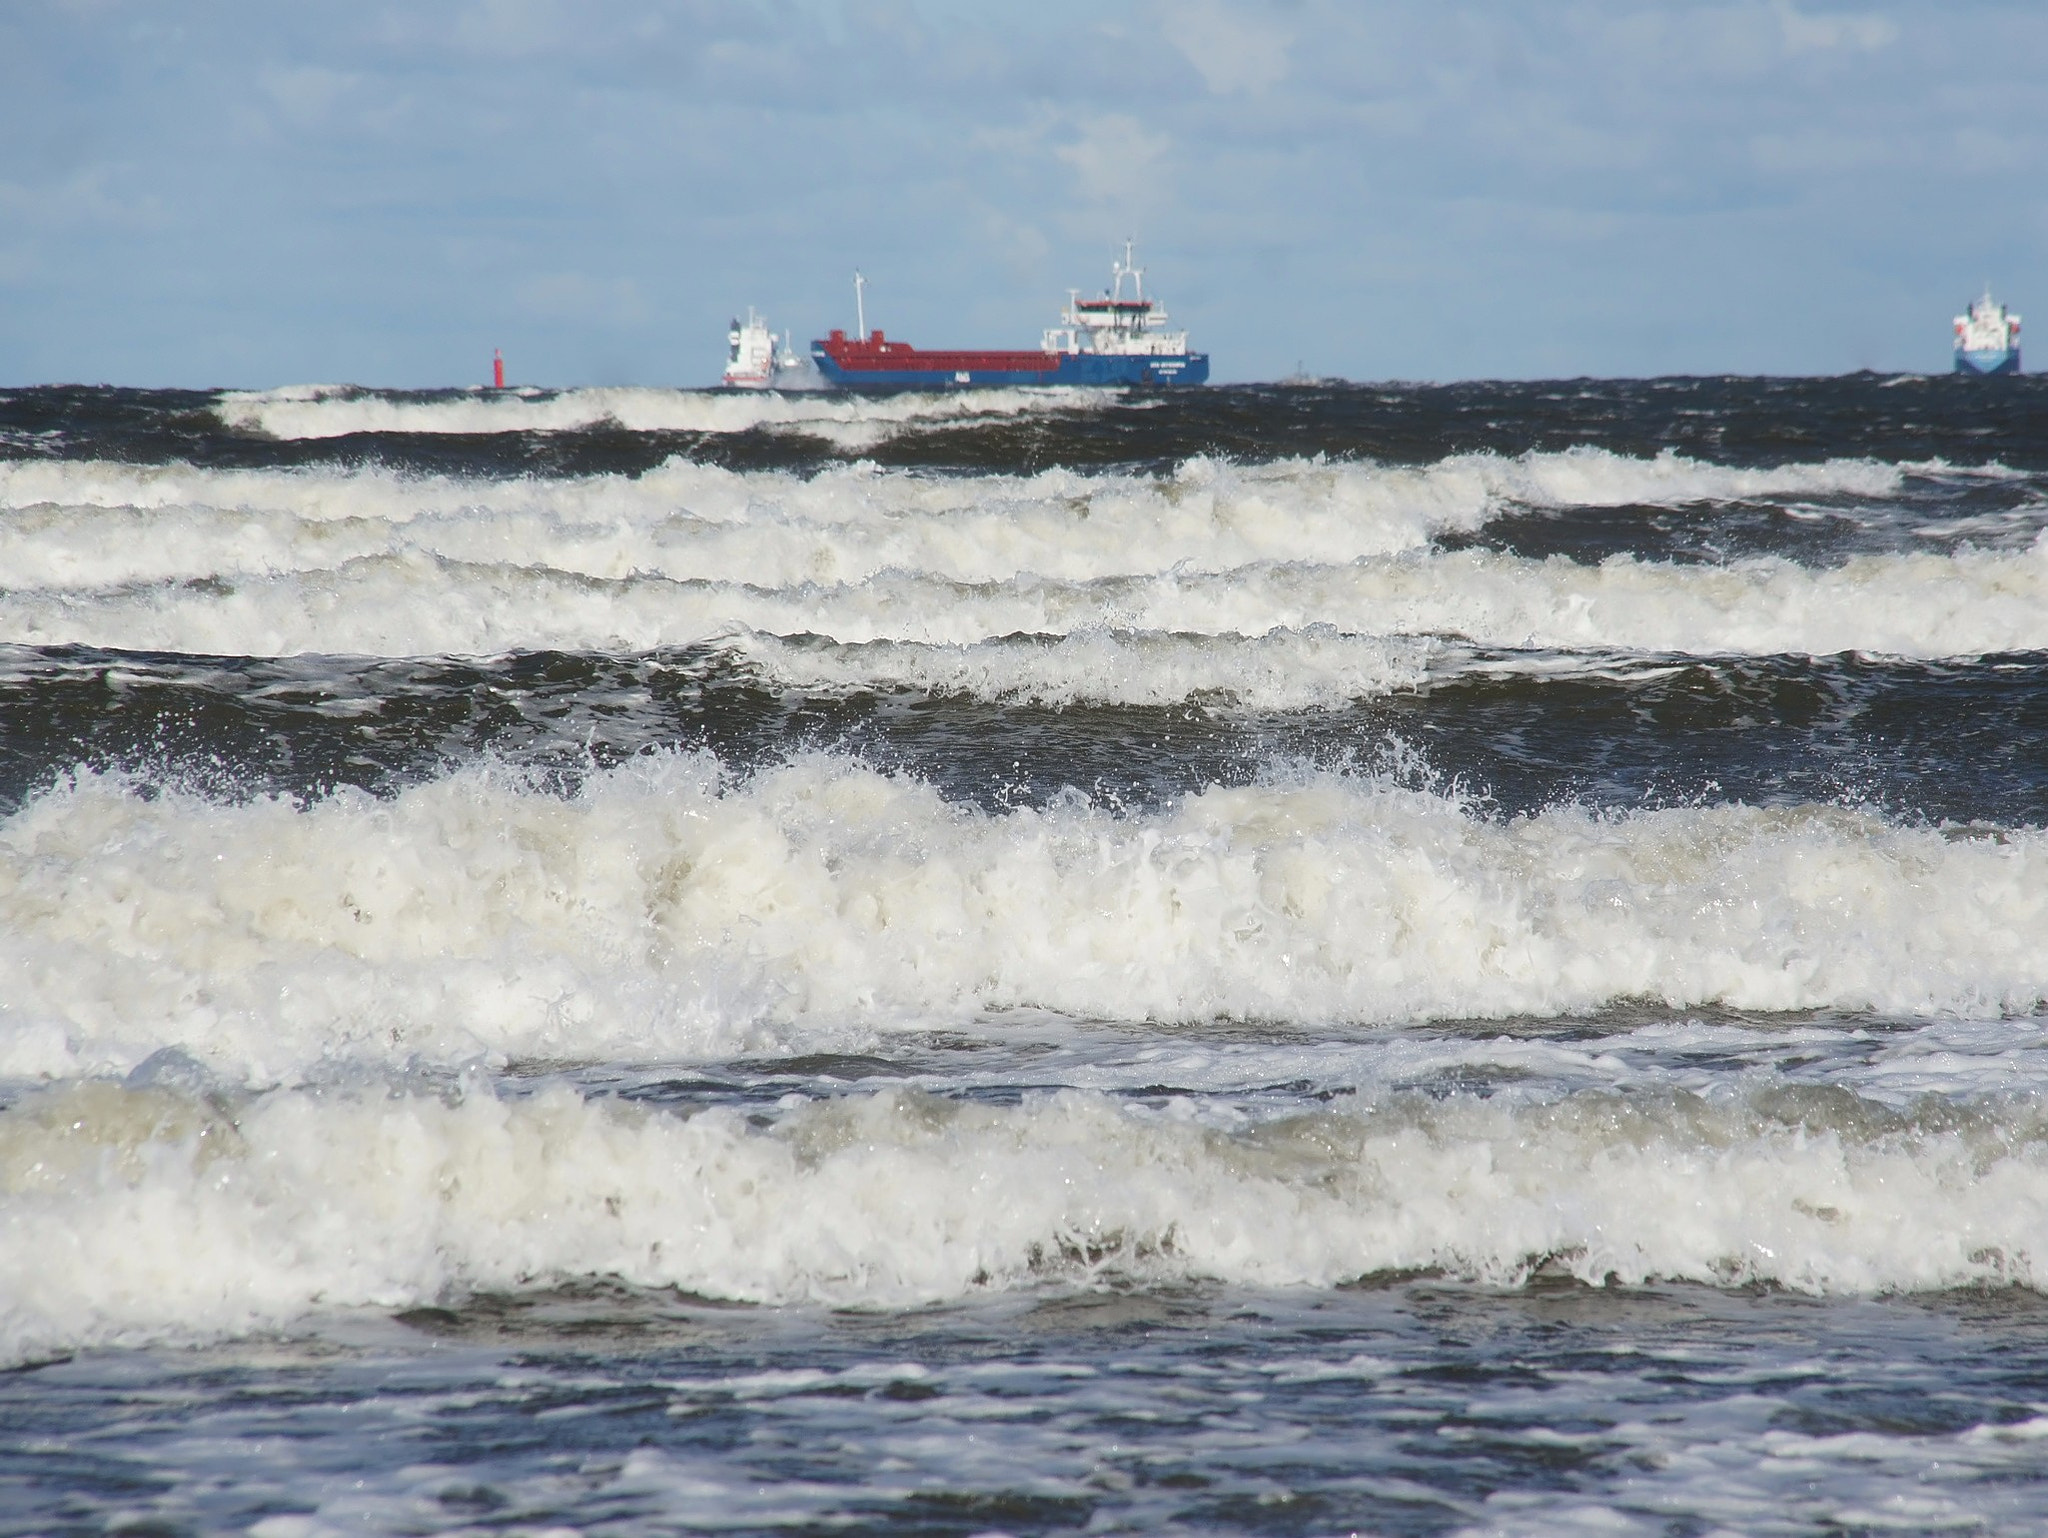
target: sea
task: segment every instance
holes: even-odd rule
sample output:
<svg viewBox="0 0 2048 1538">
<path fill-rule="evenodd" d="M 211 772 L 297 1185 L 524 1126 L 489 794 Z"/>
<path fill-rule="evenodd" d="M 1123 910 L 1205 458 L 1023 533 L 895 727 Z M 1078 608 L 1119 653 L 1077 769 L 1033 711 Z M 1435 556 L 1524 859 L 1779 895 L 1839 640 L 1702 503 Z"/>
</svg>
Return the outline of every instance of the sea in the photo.
<svg viewBox="0 0 2048 1538">
<path fill-rule="evenodd" d="M 682 390 L 0 389 L 0 1531 L 45 1534 L 1660 1534 L 2048 1532 L 2048 380 L 1862 376 L 1423 385 L 1301 381 L 1173 393 L 995 390 L 875 398 Z"/>
</svg>

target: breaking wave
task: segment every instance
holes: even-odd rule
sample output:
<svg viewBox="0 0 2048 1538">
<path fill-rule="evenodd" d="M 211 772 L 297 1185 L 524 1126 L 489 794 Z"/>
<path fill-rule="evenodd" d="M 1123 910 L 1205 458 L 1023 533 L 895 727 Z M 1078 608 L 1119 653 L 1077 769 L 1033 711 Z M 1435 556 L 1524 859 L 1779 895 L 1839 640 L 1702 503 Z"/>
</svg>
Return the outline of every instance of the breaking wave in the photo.
<svg viewBox="0 0 2048 1538">
<path fill-rule="evenodd" d="M 1705 568 L 1616 558 L 1595 568 L 1476 552 L 1421 554 L 1333 567 L 1263 563 L 1235 572 L 1074 581 L 1028 577 L 978 584 L 888 570 L 854 582 L 774 587 L 631 572 L 607 577 L 501 559 L 469 559 L 416 551 L 341 556 L 332 568 L 267 576 L 143 582 L 99 589 L 0 592 L 0 636 L 13 643 L 250 655 L 477 656 L 536 649 L 642 651 L 719 641 L 738 632 L 965 650 L 1011 636 L 1070 637 L 1102 632 L 1239 639 L 1332 632 L 1345 637 L 1446 637 L 1494 649 L 1568 649 L 1704 655 L 1831 655 L 1848 651 L 1934 659 L 2048 649 L 2048 541 L 2027 551 L 1863 557 L 1822 572 L 1771 559 Z M 1145 702 L 1161 698 L 1162 675 L 1102 678 L 1092 671 L 1107 655 L 1080 645 L 1041 662 L 1075 661 L 1082 675 L 1033 685 L 1051 695 Z M 972 685 L 982 661 L 960 650 L 958 665 L 930 651 L 935 667 Z M 1214 675 L 1250 677 L 1260 664 L 1218 657 Z M 1172 650 L 1123 651 L 1146 667 Z M 878 652 L 884 681 L 905 653 Z M 361 531 L 342 531 L 337 554 Z"/>
<path fill-rule="evenodd" d="M 347 386 L 311 385 L 250 392 L 224 392 L 213 409 L 226 427 L 278 439 L 319 439 L 367 433 L 460 434 L 579 431 L 608 425 L 635 432 L 733 433 L 765 428 L 807 432 L 849 448 L 869 447 L 908 427 L 1088 409 L 1116 399 L 1116 392 L 1078 388 L 965 390 L 931 395 L 906 394 L 877 398 L 771 391 L 732 392 L 643 387 L 604 387 L 564 390 L 455 391 L 426 396 L 380 392 Z"/>
<path fill-rule="evenodd" d="M 1424 685 L 1477 665 L 1506 672 L 1522 659 L 1475 659 L 1471 651 L 1429 638 L 1355 636 L 1320 627 L 1304 632 L 1281 630 L 1220 646 L 1214 637 L 1084 630 L 1061 636 L 1011 635 L 962 645 L 883 641 L 846 645 L 744 632 L 720 643 L 727 656 L 772 686 L 812 694 L 900 691 L 1055 707 L 1074 705 L 1170 706 L 1190 700 L 1267 711 L 1325 709 Z"/>
<path fill-rule="evenodd" d="M 1319 773 L 1200 792 L 1158 811 L 1128 812 L 1069 797 L 1042 809 L 984 812 L 841 757 L 812 756 L 739 780 L 708 755 L 650 755 L 594 776 L 566 799 L 482 766 L 380 800 L 352 791 L 304 806 L 278 798 L 226 805 L 174 790 L 146 795 L 118 776 L 79 775 L 0 823 L 0 1078 L 122 1071 L 171 1046 L 242 1082 L 286 1082 L 326 1064 L 715 1057 L 750 1049 L 826 1050 L 890 1029 L 964 1023 L 1022 1007 L 1093 1019 L 1191 1023 L 1239 1017 L 1301 1026 L 1591 1011 L 1621 998 L 1766 1010 L 1827 1008 L 1925 1014 L 2030 1011 L 2048 996 L 2048 835 L 2031 829 L 1963 837 L 1824 806 L 1763 809 L 1739 805 L 1602 814 L 1568 806 L 1501 823 L 1474 816 L 1453 798 Z"/>
<path fill-rule="evenodd" d="M 1467 454 L 1418 469 L 1297 459 L 1247 466 L 1197 458 L 1168 476 L 1051 471 L 1029 476 L 936 476 L 843 466 L 812 476 L 738 472 L 676 460 L 640 477 L 484 480 L 359 471 L 228 471 L 37 461 L 0 465 L 0 640 L 224 654 L 487 655 L 522 649 L 657 649 L 749 632 L 871 646 L 882 677 L 923 675 L 1009 696 L 1160 701 L 1184 672 L 1191 691 L 1236 690 L 1252 701 L 1328 697 L 1327 680 L 1289 684 L 1271 669 L 1283 637 L 1328 636 L 1362 656 L 1388 638 L 1449 637 L 1485 647 L 1827 655 L 1847 650 L 1942 658 L 2048 647 L 2048 547 L 1866 554 L 1822 570 L 1771 557 L 1700 567 L 1616 555 L 1598 566 L 1434 546 L 1440 534 L 1478 529 L 1505 507 L 1671 503 L 1782 492 L 1877 496 L 1899 483 L 1901 468 L 1854 460 L 1756 471 L 1576 450 L 1511 459 Z M 1186 647 L 1163 641 L 1114 657 L 1088 642 L 1029 657 L 1029 682 L 1008 681 L 1020 653 L 1005 637 L 1073 638 L 1104 633 L 1259 640 L 1265 651 L 1188 668 Z M 1389 685 L 1376 661 L 1354 669 L 1366 693 Z"/>
<path fill-rule="evenodd" d="M 81 1344 L 250 1331 L 322 1308 L 399 1308 L 592 1276 L 737 1300 L 896 1307 L 1066 1279 L 1327 1286 L 1378 1273 L 1428 1271 L 1515 1283 L 1540 1266 L 1596 1283 L 1658 1277 L 1848 1293 L 1994 1282 L 2040 1286 L 2048 1236 L 2048 1126 L 1957 1109 L 1900 1116 L 1841 1091 L 1756 1090 L 1725 1097 L 1575 1095 L 1550 1103 L 1409 1095 L 1346 1103 L 1223 1128 L 1077 1089 L 992 1106 L 905 1090 L 785 1101 L 767 1115 L 717 1107 L 686 1115 L 548 1090 L 531 1098 L 282 1090 L 241 1102 L 147 1081 L 64 1085 L 18 1100 L 0 1124 L 0 1357 L 15 1359 Z"/>
</svg>

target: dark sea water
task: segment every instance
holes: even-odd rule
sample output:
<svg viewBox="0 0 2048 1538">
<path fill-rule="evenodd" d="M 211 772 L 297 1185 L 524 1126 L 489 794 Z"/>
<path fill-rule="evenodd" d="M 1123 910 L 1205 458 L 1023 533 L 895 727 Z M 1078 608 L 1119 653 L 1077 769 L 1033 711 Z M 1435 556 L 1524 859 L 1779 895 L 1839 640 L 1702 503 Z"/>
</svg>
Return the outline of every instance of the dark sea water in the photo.
<svg viewBox="0 0 2048 1538">
<path fill-rule="evenodd" d="M 1857 378 L 1225 388 L 1176 395 L 1011 391 L 869 399 L 652 390 L 152 392 L 65 386 L 0 392 L 0 1369 L 0 1528 L 10 1532 L 497 1533 L 2001 1533 L 2048 1530 L 2048 393 L 2037 379 Z"/>
</svg>

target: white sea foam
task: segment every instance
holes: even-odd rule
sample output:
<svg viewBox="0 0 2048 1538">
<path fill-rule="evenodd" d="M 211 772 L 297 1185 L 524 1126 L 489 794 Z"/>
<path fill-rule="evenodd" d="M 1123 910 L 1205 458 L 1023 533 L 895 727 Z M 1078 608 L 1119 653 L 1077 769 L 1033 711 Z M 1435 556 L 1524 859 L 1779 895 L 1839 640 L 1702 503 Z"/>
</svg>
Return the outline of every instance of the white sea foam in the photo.
<svg viewBox="0 0 2048 1538">
<path fill-rule="evenodd" d="M 855 581 L 769 587 L 633 572 L 607 577 L 502 559 L 461 559 L 414 549 L 347 556 L 326 570 L 0 592 L 0 640 L 29 645 L 72 644 L 213 654 L 493 655 L 519 649 L 642 650 L 713 642 L 740 633 L 824 637 L 853 646 L 886 641 L 956 651 L 1013 636 L 1061 637 L 1111 633 L 1213 638 L 1217 647 L 1275 635 L 1452 639 L 1491 649 L 1731 655 L 1862 653 L 1933 658 L 2048 649 L 2048 539 L 2025 551 L 1867 556 L 1819 572 L 1774 559 L 1703 568 L 1617 558 L 1593 567 L 1480 552 L 1429 553 L 1331 566 L 1261 564 L 1237 571 L 1074 581 L 1027 576 L 978 584 L 889 570 Z M 1148 702 L 1162 697 L 1168 677 L 1087 673 L 1032 685 L 1048 696 Z M 990 656 L 962 656 L 957 665 L 935 651 L 913 666 L 906 651 L 876 650 L 880 684 L 919 671 L 971 680 Z M 1203 670 L 1221 679 L 1253 677 L 1261 661 L 1219 657 Z M 1172 662 L 1173 646 L 1121 654 L 1134 668 Z M 1090 671 L 1107 659 L 1084 645 L 1065 654 Z M 333 540 L 339 554 L 359 535 L 344 529 Z M 109 538 L 110 561 L 130 549 Z"/>
<path fill-rule="evenodd" d="M 1513 459 L 1491 454 L 1456 455 L 1440 463 L 1483 478 L 1493 499 L 1536 507 L 1613 507 L 1633 505 L 1674 506 L 1765 497 L 1805 496 L 1888 497 L 1898 492 L 1909 469 L 1931 470 L 1946 467 L 1901 465 L 1866 459 L 1842 459 L 1759 468 L 1723 467 L 1667 451 L 1647 460 L 1600 449 L 1576 448 L 1559 452 L 1532 452 Z"/>
<path fill-rule="evenodd" d="M 0 823 L 0 1077 L 126 1071 L 164 1047 L 184 1049 L 238 1082 L 288 1081 L 330 1065 L 550 1058 L 668 1059 L 842 1047 L 877 1031 L 976 1022 L 992 1011 L 1037 1008 L 1083 1018 L 1187 1024 L 1229 1016 L 1307 1025 L 1585 1011 L 1624 997 L 1767 1010 L 1828 1007 L 1922 1014 L 2027 1012 L 2048 996 L 2048 834 L 1959 837 L 1832 808 L 1713 807 L 1603 815 L 1568 807 L 1501 824 L 1476 818 L 1448 798 L 1327 774 L 1199 793 L 1160 811 L 1123 812 L 1078 801 L 989 814 L 848 760 L 816 755 L 738 782 L 702 755 L 635 759 L 563 799 L 481 767 L 380 800 L 352 792 L 303 807 L 279 799 L 227 806 L 175 791 L 146 798 L 115 777 L 80 776 Z"/>
<path fill-rule="evenodd" d="M 772 591 L 853 583 L 890 571 L 961 583 L 987 583 L 1029 575 L 1076 581 L 1171 570 L 1220 573 L 1255 562 L 1342 561 L 1418 548 L 1441 528 L 1477 525 L 1490 506 L 1483 489 L 1428 471 L 1387 471 L 1295 461 L 1241 468 L 1198 459 L 1167 479 L 1051 470 L 1031 477 L 931 477 L 851 467 L 814 475 L 742 474 L 678 460 L 643 476 L 497 482 L 407 477 L 376 469 L 336 475 L 161 468 L 0 466 L 0 504 L 16 510 L 0 524 L 0 555 L 14 587 L 27 589 L 330 571 L 341 562 L 371 554 L 418 555 L 608 579 L 637 574 L 731 583 Z"/>
<path fill-rule="evenodd" d="M 1339 562 L 1415 549 L 1445 529 L 1476 529 L 1499 504 L 1500 484 L 1527 468 L 1487 458 L 1484 464 L 1405 469 L 1291 460 L 1246 467 L 1197 458 L 1167 477 L 1051 470 L 1030 476 L 932 476 L 852 465 L 805 477 L 780 472 L 740 473 L 678 459 L 639 476 L 493 480 L 405 475 L 377 468 L 342 471 L 230 471 L 45 462 L 0 464 L 0 536 L 13 586 L 74 585 L 327 568 L 369 548 L 491 560 L 599 577 L 640 572 L 777 587 L 857 581 L 887 570 L 979 583 L 1029 574 L 1076 580 L 1174 570 L 1220 572 L 1259 562 Z"/>
<path fill-rule="evenodd" d="M 1768 1097 L 1713 1101 L 1575 1096 L 1544 1106 L 1412 1096 L 1298 1112 L 1224 1134 L 1174 1114 L 1072 1089 L 993 1106 L 900 1090 L 783 1102 L 768 1119 L 735 1107 L 680 1115 L 551 1089 L 526 1099 L 285 1089 L 232 1106 L 200 1093 L 99 1082 L 57 1086 L 17 1101 L 0 1124 L 0 1357 L 13 1359 L 90 1342 L 249 1331 L 323 1308 L 396 1307 L 596 1275 L 732 1299 L 897 1306 L 1107 1272 L 1153 1280 L 1325 1286 L 1377 1272 L 1426 1268 L 1511 1284 L 1542 1263 L 1588 1280 L 1768 1281 L 1817 1293 L 1936 1288 L 1984 1280 L 2039 1286 L 2048 1246 L 2048 1131 L 2037 1122 L 1946 1113 L 1873 1126 L 1847 1095 L 1787 1108 Z"/>
<path fill-rule="evenodd" d="M 2048 549 L 1871 555 L 1819 571 L 1770 558 L 1706 568 L 1616 557 L 1597 567 L 1427 546 L 1438 531 L 1482 525 L 1508 496 L 1606 498 L 1733 495 L 1750 472 L 1578 452 L 1509 461 L 1477 456 L 1414 470 L 1289 460 L 1250 468 L 1196 460 L 1164 478 L 1051 471 L 1030 477 L 925 477 L 852 466 L 809 477 L 749 475 L 677 461 L 643 476 L 485 482 L 369 471 L 231 471 L 39 462 L 0 466 L 0 638 L 261 656 L 306 651 L 392 655 L 686 645 L 745 631 L 871 644 L 880 682 L 922 676 L 1013 696 L 1159 701 L 1185 673 L 1191 690 L 1235 690 L 1248 702 L 1325 698 L 1334 684 L 1308 649 L 1371 651 L 1374 637 L 1461 637 L 1488 647 L 1747 653 L 1957 655 L 2048 646 Z M 1187 645 L 1160 641 L 1112 658 L 1090 642 L 1030 658 L 1029 680 L 1011 678 L 1020 654 L 1000 637 L 1087 637 L 1101 632 L 1258 640 L 1263 646 L 1189 669 Z M 1894 478 L 1896 470 L 1855 463 L 1768 471 L 1784 480 Z M 1273 633 L 1322 638 L 1276 658 Z M 1303 665 L 1309 689 L 1281 678 Z M 1355 688 L 1379 688 L 1369 663 Z"/>
<path fill-rule="evenodd" d="M 1427 638 L 1347 636 L 1324 627 L 1306 632 L 1279 631 L 1221 646 L 1211 637 L 1084 630 L 1064 636 L 1009 636 L 971 644 L 939 645 L 886 641 L 848 646 L 745 633 L 725 642 L 731 655 L 780 688 L 822 693 L 859 690 L 903 690 L 1053 706 L 1084 704 L 1167 706 L 1194 699 L 1274 711 L 1328 708 L 1421 685 L 1474 664 L 1470 651 Z"/>
<path fill-rule="evenodd" d="M 1335 564 L 1417 549 L 1445 530 L 1475 530 L 1507 503 L 1559 506 L 1726 499 L 1763 488 L 1883 493 L 1898 483 L 1898 468 L 1854 460 L 1759 471 L 1725 469 L 1667 455 L 1651 461 L 1577 450 L 1512 459 L 1471 454 L 1416 468 L 1292 459 L 1245 467 L 1198 457 L 1166 477 L 1052 470 L 1029 476 L 937 476 L 850 466 L 805 477 L 776 472 L 738 473 L 677 458 L 642 475 L 497 480 L 402 474 L 384 469 L 226 470 L 42 460 L 0 464 L 0 534 L 11 586 L 230 576 L 244 571 L 325 570 L 354 547 L 335 548 L 336 524 L 361 525 L 364 539 L 466 559 L 492 559 L 600 576 L 642 571 L 770 586 L 857 580 L 888 568 L 977 583 L 1029 574 L 1074 580 L 1175 571 L 1222 572 L 1261 562 Z M 236 542 L 253 543 L 259 559 L 237 560 Z"/>
<path fill-rule="evenodd" d="M 1481 454 L 1414 469 L 1292 460 L 1248 467 L 1195 459 L 1167 477 L 1057 470 L 1026 477 L 928 476 L 845 466 L 814 475 L 744 474 L 678 460 L 643 475 L 497 481 L 358 471 L 228 471 L 35 461 L 0 466 L 0 639 L 231 654 L 475 655 L 534 648 L 660 648 L 750 632 L 870 645 L 879 684 L 894 678 L 1048 698 L 1157 702 L 1177 686 L 1281 704 L 1392 686 L 1378 661 L 1357 662 L 1388 638 L 1459 637 L 1484 647 L 1825 654 L 1849 650 L 1941 657 L 2048 646 L 2048 547 L 1865 556 L 1823 571 L 1769 559 L 1706 568 L 1615 558 L 1597 567 L 1430 546 L 1439 533 L 1477 528 L 1509 501 L 1632 501 L 1742 495 L 1755 484 L 1882 488 L 1900 471 L 1860 461 L 1753 472 L 1577 451 L 1507 460 Z M 1192 663 L 1189 644 L 1161 639 L 1112 656 L 1085 638 L 1105 633 L 1261 641 L 1245 654 Z M 1078 640 L 1027 660 L 1005 636 Z M 1328 672 L 1333 647 L 1355 659 Z"/>
<path fill-rule="evenodd" d="M 765 427 L 814 433 L 850 447 L 867 447 L 909 427 L 1095 408 L 1116 399 L 1116 392 L 1081 388 L 985 389 L 867 398 L 777 391 L 731 392 L 642 387 L 604 387 L 564 390 L 465 391 L 432 396 L 398 396 L 343 386 L 295 386 L 255 392 L 224 392 L 214 410 L 228 428 L 284 439 L 320 439 L 360 433 L 476 434 L 574 431 L 609 425 L 640 432 L 730 433 Z"/>
</svg>

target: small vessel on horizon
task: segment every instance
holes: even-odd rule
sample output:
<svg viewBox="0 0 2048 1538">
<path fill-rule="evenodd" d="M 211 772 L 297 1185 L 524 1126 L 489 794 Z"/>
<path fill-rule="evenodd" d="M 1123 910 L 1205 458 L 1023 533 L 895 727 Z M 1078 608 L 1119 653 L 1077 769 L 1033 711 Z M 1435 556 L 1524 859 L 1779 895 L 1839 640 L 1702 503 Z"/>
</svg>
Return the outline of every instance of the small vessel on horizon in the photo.
<svg viewBox="0 0 2048 1538">
<path fill-rule="evenodd" d="M 1126 240 L 1122 259 L 1113 263 L 1113 284 L 1098 298 L 1083 299 L 1072 289 L 1059 325 L 1045 330 L 1039 350 L 925 350 L 865 328 L 864 275 L 855 273 L 858 334 L 851 337 L 838 328 L 812 343 L 811 354 L 826 385 L 855 390 L 946 389 L 975 386 L 1048 385 L 1198 385 L 1208 380 L 1209 356 L 1188 350 L 1186 331 L 1169 330 L 1166 309 L 1143 293 L 1144 270 L 1134 264 L 1133 242 Z"/>
<path fill-rule="evenodd" d="M 721 383 L 728 388 L 755 389 L 816 389 L 821 384 L 809 359 L 795 349 L 786 333 L 778 339 L 765 318 L 749 305 L 744 322 L 736 318 L 730 323 L 728 357 Z"/>
<path fill-rule="evenodd" d="M 2021 318 L 2008 312 L 2006 306 L 1995 302 L 1987 283 L 1983 296 L 1971 304 L 1965 313 L 1954 318 L 1954 373 L 1985 375 L 2016 374 L 2020 372 L 2020 343 Z"/>
<path fill-rule="evenodd" d="M 729 331 L 729 354 L 721 382 L 728 388 L 766 389 L 772 378 L 777 341 L 764 319 L 749 305 L 744 322 L 737 318 L 732 321 Z"/>
</svg>

